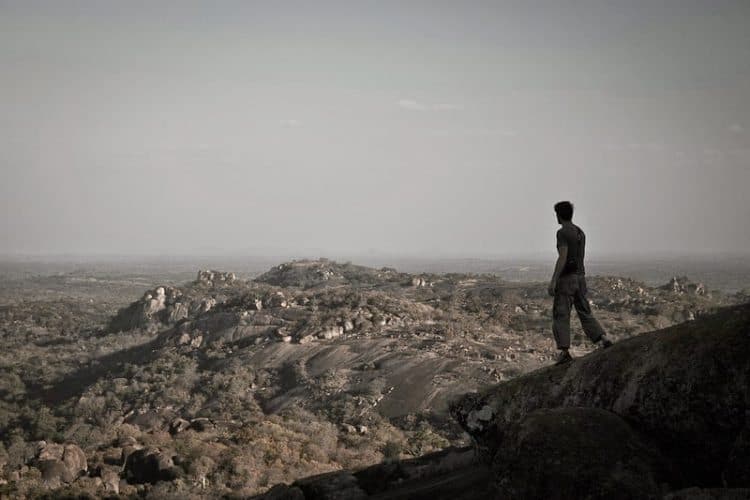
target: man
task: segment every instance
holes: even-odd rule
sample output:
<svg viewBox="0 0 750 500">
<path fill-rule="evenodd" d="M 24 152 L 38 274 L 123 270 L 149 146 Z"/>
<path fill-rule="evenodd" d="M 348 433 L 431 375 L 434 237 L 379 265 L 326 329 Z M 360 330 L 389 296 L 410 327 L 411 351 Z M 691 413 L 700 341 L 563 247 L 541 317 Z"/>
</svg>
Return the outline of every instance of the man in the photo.
<svg viewBox="0 0 750 500">
<path fill-rule="evenodd" d="M 602 347 L 606 348 L 612 345 L 611 341 L 607 338 L 599 322 L 594 318 L 587 297 L 584 263 L 585 245 L 585 234 L 579 227 L 572 223 L 573 205 L 568 201 L 561 201 L 554 206 L 558 222 L 562 227 L 557 233 L 557 243 L 558 257 L 548 291 L 553 298 L 553 333 L 557 347 L 561 351 L 555 364 L 565 364 L 573 359 L 569 352 L 570 342 L 570 321 L 571 307 L 575 307 L 584 332 L 593 343 L 601 342 Z"/>
</svg>

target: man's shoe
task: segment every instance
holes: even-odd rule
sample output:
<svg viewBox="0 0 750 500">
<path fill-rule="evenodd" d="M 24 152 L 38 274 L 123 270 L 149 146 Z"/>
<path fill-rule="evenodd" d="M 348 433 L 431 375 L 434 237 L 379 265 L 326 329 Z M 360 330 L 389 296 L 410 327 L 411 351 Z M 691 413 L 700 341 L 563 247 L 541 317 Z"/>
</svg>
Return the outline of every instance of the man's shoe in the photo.
<svg viewBox="0 0 750 500">
<path fill-rule="evenodd" d="M 557 359 L 555 363 L 555 365 L 562 365 L 570 362 L 574 359 L 573 358 L 567 350 L 562 350 Z"/>
<path fill-rule="evenodd" d="M 603 349 L 605 349 L 612 346 L 613 344 L 613 342 L 606 337 L 601 339 L 601 345 Z"/>
</svg>

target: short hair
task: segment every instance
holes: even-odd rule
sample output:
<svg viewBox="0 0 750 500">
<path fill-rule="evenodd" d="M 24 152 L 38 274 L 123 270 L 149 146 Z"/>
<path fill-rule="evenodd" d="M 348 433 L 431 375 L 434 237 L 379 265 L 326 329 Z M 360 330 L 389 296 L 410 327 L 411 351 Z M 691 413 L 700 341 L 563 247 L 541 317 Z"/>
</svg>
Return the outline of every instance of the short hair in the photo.
<svg viewBox="0 0 750 500">
<path fill-rule="evenodd" d="M 571 221 L 573 214 L 573 204 L 568 201 L 562 201 L 554 204 L 554 209 L 557 214 L 561 220 L 566 221 Z"/>
</svg>

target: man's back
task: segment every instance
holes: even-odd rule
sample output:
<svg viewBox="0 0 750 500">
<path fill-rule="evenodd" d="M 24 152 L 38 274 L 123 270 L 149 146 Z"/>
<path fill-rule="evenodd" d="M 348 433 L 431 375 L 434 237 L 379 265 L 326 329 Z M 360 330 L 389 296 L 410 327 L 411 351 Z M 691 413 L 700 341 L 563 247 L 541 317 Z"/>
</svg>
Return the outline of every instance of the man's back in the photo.
<svg viewBox="0 0 750 500">
<path fill-rule="evenodd" d="M 585 252 L 585 233 L 577 226 L 571 222 L 565 222 L 557 233 L 557 247 L 567 246 L 567 256 L 565 266 L 562 271 L 561 275 L 565 275 L 574 273 L 581 274 L 585 274 L 584 260 Z"/>
</svg>

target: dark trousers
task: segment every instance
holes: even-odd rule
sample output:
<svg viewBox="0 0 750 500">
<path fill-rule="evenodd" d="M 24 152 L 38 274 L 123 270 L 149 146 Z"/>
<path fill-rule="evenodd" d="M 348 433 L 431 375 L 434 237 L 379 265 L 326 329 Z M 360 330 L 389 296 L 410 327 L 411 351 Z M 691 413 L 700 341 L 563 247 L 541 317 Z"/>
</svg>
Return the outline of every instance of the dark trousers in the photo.
<svg viewBox="0 0 750 500">
<path fill-rule="evenodd" d="M 604 333 L 603 329 L 592 313 L 587 297 L 587 289 L 584 274 L 569 274 L 560 277 L 555 292 L 553 304 L 553 333 L 558 349 L 568 349 L 570 345 L 570 324 L 571 308 L 575 307 L 584 332 L 592 342 L 598 342 Z"/>
</svg>

